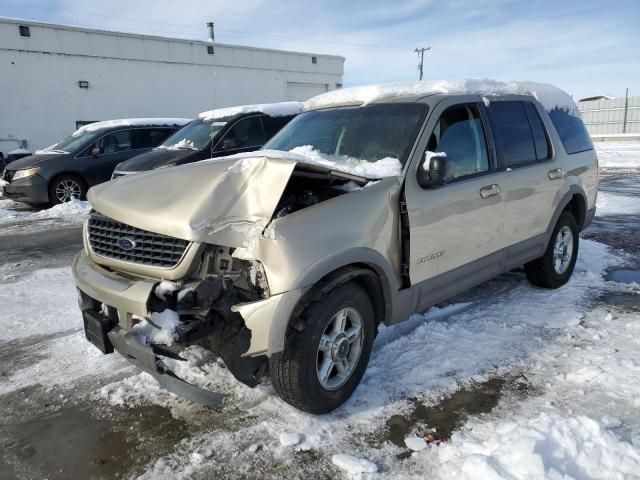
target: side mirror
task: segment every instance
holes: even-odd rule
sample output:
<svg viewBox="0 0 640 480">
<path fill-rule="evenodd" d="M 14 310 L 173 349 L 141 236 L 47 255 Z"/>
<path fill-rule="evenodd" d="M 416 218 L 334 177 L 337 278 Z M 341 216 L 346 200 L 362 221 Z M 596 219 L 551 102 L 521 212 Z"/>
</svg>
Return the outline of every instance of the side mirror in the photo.
<svg viewBox="0 0 640 480">
<path fill-rule="evenodd" d="M 236 148 L 237 142 L 236 144 L 236 140 L 232 138 L 228 138 L 223 141 L 222 150 L 227 150 Z"/>
<path fill-rule="evenodd" d="M 91 147 L 90 152 L 91 156 L 95 157 L 99 156 L 101 152 L 100 148 L 94 145 L 94 146 Z"/>
<path fill-rule="evenodd" d="M 417 183 L 423 188 L 436 188 L 445 184 L 446 182 L 447 155 L 443 152 L 435 152 L 427 151 L 423 160 L 418 168 L 417 175 Z"/>
</svg>

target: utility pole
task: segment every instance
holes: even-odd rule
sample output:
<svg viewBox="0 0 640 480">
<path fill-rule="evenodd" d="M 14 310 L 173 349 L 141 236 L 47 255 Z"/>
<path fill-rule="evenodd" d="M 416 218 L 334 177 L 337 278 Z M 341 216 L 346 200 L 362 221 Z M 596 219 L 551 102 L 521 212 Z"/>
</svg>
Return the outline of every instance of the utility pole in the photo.
<svg viewBox="0 0 640 480">
<path fill-rule="evenodd" d="M 424 52 L 427 51 L 431 50 L 431 49 L 430 45 L 429 47 L 417 48 L 414 51 L 420 55 L 419 72 L 420 72 L 419 76 L 419 80 L 423 80 L 423 74 L 424 56 Z"/>
</svg>

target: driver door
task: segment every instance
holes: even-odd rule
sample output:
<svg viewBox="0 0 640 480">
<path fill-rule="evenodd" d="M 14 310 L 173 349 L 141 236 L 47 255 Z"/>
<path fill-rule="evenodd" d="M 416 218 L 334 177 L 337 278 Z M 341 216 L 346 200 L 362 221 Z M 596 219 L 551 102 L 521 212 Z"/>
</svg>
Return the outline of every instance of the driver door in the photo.
<svg viewBox="0 0 640 480">
<path fill-rule="evenodd" d="M 488 123 L 482 102 L 476 95 L 442 100 L 433 110 L 413 161 L 408 170 L 405 185 L 405 196 L 409 227 L 409 252 L 405 260 L 411 286 L 422 284 L 424 291 L 418 292 L 430 298 L 438 297 L 438 288 L 453 288 L 466 283 L 475 284 L 474 280 L 499 270 L 499 263 L 494 254 L 504 247 L 503 233 L 505 206 L 501 188 L 504 173 L 497 170 Z M 417 168 L 423 168 L 423 160 L 428 152 L 442 152 L 446 154 L 447 170 L 445 184 L 435 188 L 424 189 L 417 183 L 416 174 Z"/>
</svg>

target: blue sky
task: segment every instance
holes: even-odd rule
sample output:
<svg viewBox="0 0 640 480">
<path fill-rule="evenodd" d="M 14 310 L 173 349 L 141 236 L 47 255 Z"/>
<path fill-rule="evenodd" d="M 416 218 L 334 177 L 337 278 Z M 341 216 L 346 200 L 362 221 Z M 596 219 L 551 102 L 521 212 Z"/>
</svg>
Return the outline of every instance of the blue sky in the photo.
<svg viewBox="0 0 640 480">
<path fill-rule="evenodd" d="M 425 54 L 425 79 L 454 79 L 474 77 L 552 82 L 578 97 L 596 94 L 623 96 L 627 86 L 631 95 L 640 95 L 640 1 L 538 0 L 518 1 L 496 0 L 484 2 L 477 0 L 412 0 L 400 1 L 334 0 L 307 2 L 296 0 L 267 1 L 263 0 L 108 0 L 1 0 L 0 16 L 4 16 L 166 36 L 202 39 L 206 37 L 205 22 L 212 19 L 216 24 L 216 38 L 219 42 L 342 55 L 346 58 L 344 84 L 349 85 L 416 79 L 418 58 L 414 48 L 429 45 L 433 49 Z"/>
</svg>

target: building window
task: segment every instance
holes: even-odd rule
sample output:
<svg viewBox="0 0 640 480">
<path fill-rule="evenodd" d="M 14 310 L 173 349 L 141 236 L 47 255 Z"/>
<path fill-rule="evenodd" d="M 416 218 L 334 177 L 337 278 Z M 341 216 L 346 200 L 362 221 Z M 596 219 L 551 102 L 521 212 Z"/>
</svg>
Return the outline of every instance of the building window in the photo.
<svg viewBox="0 0 640 480">
<path fill-rule="evenodd" d="M 212 45 L 208 45 L 207 48 L 207 53 L 211 55 L 214 54 L 214 47 Z"/>
<path fill-rule="evenodd" d="M 20 36 L 25 37 L 30 37 L 30 30 L 29 26 L 21 25 L 20 24 L 19 29 Z"/>
<path fill-rule="evenodd" d="M 79 80 L 78 83 L 78 87 L 84 89 L 88 89 L 89 87 L 89 81 L 81 80 Z"/>
<path fill-rule="evenodd" d="M 313 64 L 317 64 L 317 58 L 316 56 L 312 56 L 311 59 Z"/>
<path fill-rule="evenodd" d="M 343 85 L 342 83 L 336 83 L 336 89 L 340 89 L 344 86 Z"/>
</svg>

